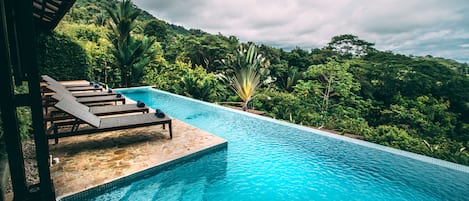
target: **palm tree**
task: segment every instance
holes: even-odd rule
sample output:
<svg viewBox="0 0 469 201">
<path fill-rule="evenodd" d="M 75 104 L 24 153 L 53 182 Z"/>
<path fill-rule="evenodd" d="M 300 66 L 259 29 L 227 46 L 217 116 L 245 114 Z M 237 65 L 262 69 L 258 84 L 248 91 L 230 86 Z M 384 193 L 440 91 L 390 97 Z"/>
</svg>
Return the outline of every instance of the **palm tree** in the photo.
<svg viewBox="0 0 469 201">
<path fill-rule="evenodd" d="M 134 56 L 135 60 L 133 60 L 133 63 L 130 76 L 133 83 L 139 83 L 141 78 L 143 77 L 143 73 L 144 67 L 148 65 L 155 57 L 156 54 L 153 46 L 156 42 L 156 38 L 152 37 L 148 37 L 142 36 L 140 40 L 136 40 L 139 44 Z"/>
<path fill-rule="evenodd" d="M 261 84 L 260 79 L 260 75 L 256 70 L 256 69 L 250 66 L 244 68 L 242 68 L 236 71 L 234 77 L 232 77 L 231 82 L 231 87 L 235 92 L 242 100 L 243 102 L 242 107 L 244 111 L 246 111 L 248 102 L 251 100 L 254 95 L 255 91 L 259 88 Z"/>
<path fill-rule="evenodd" d="M 258 53 L 255 45 L 251 44 L 247 50 L 241 45 L 237 52 L 235 56 L 230 63 L 234 69 L 234 76 L 230 79 L 231 87 L 235 92 L 242 100 L 243 102 L 242 106 L 245 111 L 247 110 L 247 105 L 254 95 L 255 91 L 261 86 L 261 75 L 260 71 L 267 67 L 266 63 L 268 63 L 262 55 Z"/>
<path fill-rule="evenodd" d="M 289 92 L 292 92 L 293 88 L 297 82 L 300 78 L 300 76 L 298 68 L 294 67 L 287 66 L 287 71 L 281 74 L 278 78 L 278 86 L 282 89 Z"/>
<path fill-rule="evenodd" d="M 124 0 L 118 4 L 117 8 L 115 11 L 108 7 L 105 9 L 111 18 L 110 26 L 113 33 L 117 38 L 116 39 L 120 45 L 130 41 L 131 32 L 136 26 L 135 20 L 139 16 L 141 12 L 133 7 L 131 0 Z"/>
<path fill-rule="evenodd" d="M 143 68 L 145 66 L 149 63 L 153 53 L 151 47 L 155 41 L 154 39 L 150 39 L 144 36 L 138 39 L 132 36 L 131 32 L 136 26 L 135 20 L 141 12 L 133 7 L 131 0 L 124 0 L 118 4 L 117 9 L 114 11 L 109 8 L 106 9 L 111 19 L 109 24 L 112 31 L 108 36 L 114 47 L 112 51 L 117 63 L 116 64 L 120 71 L 122 78 L 121 85 L 128 87 L 129 86 L 129 82 L 138 80 L 138 76 Z M 128 79 L 132 77 L 132 80 Z"/>
</svg>

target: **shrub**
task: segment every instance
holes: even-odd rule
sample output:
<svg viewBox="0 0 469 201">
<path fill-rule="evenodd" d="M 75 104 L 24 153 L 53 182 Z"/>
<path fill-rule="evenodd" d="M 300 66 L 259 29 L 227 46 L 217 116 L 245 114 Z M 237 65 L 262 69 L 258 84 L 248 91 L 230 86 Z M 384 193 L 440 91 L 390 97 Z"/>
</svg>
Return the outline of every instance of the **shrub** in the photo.
<svg viewBox="0 0 469 201">
<path fill-rule="evenodd" d="M 58 80 L 63 80 L 90 79 L 91 71 L 85 50 L 78 44 L 69 37 L 65 35 L 53 32 L 49 34 L 41 34 L 37 39 L 37 60 L 41 75 L 42 74 L 46 74 L 51 76 Z"/>
<path fill-rule="evenodd" d="M 300 123 L 303 119 L 301 116 L 302 111 L 301 110 L 301 104 L 299 99 L 293 95 L 288 93 L 271 90 L 264 90 L 257 94 L 252 101 L 255 108 L 266 112 L 268 116 L 276 118 L 290 121 L 296 123 Z"/>
<path fill-rule="evenodd" d="M 423 141 L 420 139 L 410 136 L 406 131 L 395 126 L 384 125 L 380 125 L 373 131 L 375 132 L 366 133 L 365 137 L 367 141 L 369 141 L 391 147 L 404 150 L 411 151 L 416 153 L 425 154 L 427 149 Z"/>
</svg>

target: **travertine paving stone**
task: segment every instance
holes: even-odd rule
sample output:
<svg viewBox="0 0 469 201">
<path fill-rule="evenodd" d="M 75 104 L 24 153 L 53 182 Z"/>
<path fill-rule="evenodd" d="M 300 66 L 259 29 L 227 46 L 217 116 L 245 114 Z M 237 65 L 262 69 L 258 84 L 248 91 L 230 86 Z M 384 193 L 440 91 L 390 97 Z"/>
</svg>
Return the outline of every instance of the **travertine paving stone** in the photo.
<svg viewBox="0 0 469 201">
<path fill-rule="evenodd" d="M 173 139 L 170 139 L 168 130 L 163 130 L 161 125 L 132 129 L 79 136 L 61 138 L 59 144 L 54 145 L 52 140 L 49 141 L 50 153 L 53 158 L 59 158 L 60 162 L 51 167 L 51 174 L 55 187 L 57 196 L 59 197 L 72 194 L 143 170 L 205 149 L 225 142 L 225 140 L 177 120 L 173 119 Z"/>
</svg>

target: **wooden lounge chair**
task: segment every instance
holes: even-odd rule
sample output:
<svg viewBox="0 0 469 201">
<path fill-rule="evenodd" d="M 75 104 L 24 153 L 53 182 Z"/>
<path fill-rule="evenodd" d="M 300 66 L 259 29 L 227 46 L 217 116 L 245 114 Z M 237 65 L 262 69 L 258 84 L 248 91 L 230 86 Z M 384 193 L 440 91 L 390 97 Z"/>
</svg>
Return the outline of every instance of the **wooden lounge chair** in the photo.
<svg viewBox="0 0 469 201">
<path fill-rule="evenodd" d="M 54 123 L 47 131 L 48 139 L 55 139 L 55 143 L 57 144 L 59 138 L 64 137 L 110 131 L 133 128 L 156 125 L 162 124 L 164 129 L 166 124 L 168 124 L 170 137 L 172 140 L 172 126 L 171 119 L 165 115 L 161 118 L 157 117 L 154 113 L 138 114 L 104 118 L 99 117 L 88 111 L 86 109 L 82 104 L 72 101 L 60 101 L 54 106 L 57 108 L 67 113 L 75 118 L 74 122 Z M 65 131 L 62 129 L 59 133 L 59 128 L 72 125 L 70 131 Z M 80 127 L 80 124 L 87 124 L 90 126 Z"/>
<path fill-rule="evenodd" d="M 87 86 L 83 87 L 67 87 L 68 90 L 73 92 L 86 91 L 103 91 L 103 88 L 101 86 L 97 87 L 90 86 Z"/>
<path fill-rule="evenodd" d="M 78 80 L 76 81 L 81 81 L 84 83 L 80 84 L 66 84 L 62 82 L 57 81 L 57 80 L 47 75 L 41 75 L 41 77 L 44 82 L 51 83 L 57 83 L 64 86 L 65 87 L 87 87 L 91 86 L 89 81 L 84 80 Z"/>
<path fill-rule="evenodd" d="M 125 104 L 125 99 L 123 96 L 117 97 L 116 95 L 106 96 L 86 97 L 75 97 L 68 94 L 61 93 L 57 93 L 52 96 L 51 95 L 51 99 L 58 101 L 59 101 L 66 98 L 69 99 L 75 100 L 80 103 L 84 104 L 103 103 L 110 102 L 114 102 L 116 106 L 118 101 L 123 103 L 121 104 Z"/>
<path fill-rule="evenodd" d="M 91 92 L 87 92 L 73 93 L 63 86 L 55 83 L 56 84 L 50 84 L 45 87 L 48 91 L 48 92 L 59 93 L 66 93 L 75 97 L 84 97 L 103 96 L 116 95 L 116 93 L 112 91 L 105 91 Z"/>
<path fill-rule="evenodd" d="M 111 95 L 105 96 L 83 97 L 74 97 L 70 92 L 64 91 L 59 91 L 53 95 L 49 97 L 45 97 L 43 105 L 46 114 L 48 114 L 49 107 L 53 106 L 54 104 L 63 99 L 69 99 L 74 100 L 80 103 L 87 104 L 103 104 L 111 102 L 114 102 L 114 105 L 117 105 L 118 102 L 121 102 L 123 105 L 126 102 L 125 97 L 121 96 Z"/>
<path fill-rule="evenodd" d="M 45 75 L 44 75 L 42 76 L 41 76 L 43 80 L 47 82 L 48 84 L 52 84 L 64 86 L 67 90 L 72 91 L 101 91 L 104 89 L 99 85 L 90 84 L 74 85 L 64 85 L 49 76 Z"/>
<path fill-rule="evenodd" d="M 100 116 L 120 114 L 131 113 L 136 113 L 138 112 L 147 113 L 149 112 L 149 108 L 145 106 L 146 107 L 138 107 L 137 104 L 124 104 L 122 105 L 115 105 L 103 106 L 89 107 L 85 105 L 83 105 L 83 110 L 87 110 L 95 115 Z M 49 121 L 52 125 L 55 121 L 60 121 L 73 119 L 73 116 L 71 116 L 65 113 L 60 110 L 57 110 L 49 112 L 49 114 L 44 115 L 44 120 L 47 124 Z M 61 101 L 74 101 L 76 100 L 64 99 Z"/>
<path fill-rule="evenodd" d="M 108 92 L 110 91 L 100 91 L 96 92 L 84 92 L 76 93 L 72 93 L 73 95 L 74 96 L 78 98 L 79 97 L 88 97 L 99 96 L 103 96 L 116 95 L 116 92 L 112 91 Z"/>
</svg>

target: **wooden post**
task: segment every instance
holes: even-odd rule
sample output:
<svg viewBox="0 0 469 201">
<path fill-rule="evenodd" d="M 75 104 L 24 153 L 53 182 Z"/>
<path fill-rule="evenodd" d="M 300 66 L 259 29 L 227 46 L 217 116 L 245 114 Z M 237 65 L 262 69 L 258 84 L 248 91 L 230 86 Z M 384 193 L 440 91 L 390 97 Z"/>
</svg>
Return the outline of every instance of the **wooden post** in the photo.
<svg viewBox="0 0 469 201">
<path fill-rule="evenodd" d="M 4 0 L 0 1 L 0 22 L 2 28 L 0 32 L 0 90 L 2 94 L 2 98 L 0 100 L 0 107 L 3 124 L 3 128 L 5 135 L 5 140 L 8 156 L 9 165 L 11 174 L 12 184 L 14 195 L 14 200 L 24 200 L 28 193 L 26 184 L 24 166 L 24 160 L 22 152 L 22 148 L 15 104 L 14 103 L 14 91 L 11 70 L 11 59 L 9 50 L 8 29 L 7 22 L 6 13 L 12 10 L 7 10 Z"/>
<path fill-rule="evenodd" d="M 36 35 L 34 27 L 32 0 L 25 0 L 21 1 L 15 1 L 16 5 L 15 11 L 17 14 L 18 21 L 17 26 L 18 45 L 20 50 L 20 60 L 21 68 L 28 73 L 27 78 L 29 90 L 29 101 L 31 109 L 32 121 L 32 125 L 36 149 L 36 156 L 38 171 L 40 179 L 40 191 L 42 200 L 55 200 L 55 192 L 50 174 L 49 163 L 49 152 L 48 141 L 45 132 L 44 125 L 41 90 L 40 89 L 40 77 L 37 63 L 35 47 L 36 41 L 35 42 Z"/>
</svg>

